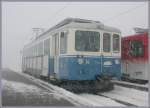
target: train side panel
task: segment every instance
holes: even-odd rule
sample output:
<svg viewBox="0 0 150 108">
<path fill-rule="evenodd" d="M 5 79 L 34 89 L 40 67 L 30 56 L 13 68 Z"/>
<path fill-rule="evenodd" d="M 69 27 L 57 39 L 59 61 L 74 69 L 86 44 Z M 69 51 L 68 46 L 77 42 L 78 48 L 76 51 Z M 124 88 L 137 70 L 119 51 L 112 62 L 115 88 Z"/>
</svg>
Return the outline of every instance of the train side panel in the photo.
<svg viewBox="0 0 150 108">
<path fill-rule="evenodd" d="M 104 74 L 105 76 L 105 74 L 114 78 L 120 80 L 122 74 L 121 71 L 121 61 L 120 57 L 102 57 L 102 65 L 103 63 L 102 68 L 102 74 Z"/>
<path fill-rule="evenodd" d="M 59 79 L 77 80 L 95 80 L 96 76 L 99 75 L 105 75 L 116 78 L 116 79 L 120 79 L 121 75 L 121 67 L 120 58 L 104 57 L 100 56 L 96 57 L 90 56 L 92 57 L 84 57 L 80 58 L 76 57 L 69 56 L 71 57 L 63 57 L 63 56 L 59 58 Z"/>
<path fill-rule="evenodd" d="M 138 34 L 129 36 L 122 38 L 122 71 L 125 75 L 130 76 L 128 77 L 132 79 L 143 80 L 148 80 L 148 34 L 146 33 L 142 33 L 144 34 Z M 138 46 L 130 43 L 132 43 L 133 42 L 141 42 L 140 46 Z"/>
</svg>

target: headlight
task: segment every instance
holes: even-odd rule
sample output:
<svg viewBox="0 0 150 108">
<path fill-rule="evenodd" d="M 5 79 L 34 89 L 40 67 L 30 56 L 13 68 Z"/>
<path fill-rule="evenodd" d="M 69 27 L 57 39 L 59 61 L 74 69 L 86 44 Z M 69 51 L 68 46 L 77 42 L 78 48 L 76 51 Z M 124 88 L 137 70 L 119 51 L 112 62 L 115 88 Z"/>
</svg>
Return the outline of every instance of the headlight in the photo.
<svg viewBox="0 0 150 108">
<path fill-rule="evenodd" d="M 110 61 L 106 61 L 105 60 L 104 65 L 112 65 L 112 62 Z"/>
<path fill-rule="evenodd" d="M 81 58 L 78 59 L 78 64 L 83 64 L 84 62 L 85 61 Z"/>
<path fill-rule="evenodd" d="M 120 63 L 118 59 L 116 59 L 115 62 L 115 64 L 119 64 Z"/>
</svg>

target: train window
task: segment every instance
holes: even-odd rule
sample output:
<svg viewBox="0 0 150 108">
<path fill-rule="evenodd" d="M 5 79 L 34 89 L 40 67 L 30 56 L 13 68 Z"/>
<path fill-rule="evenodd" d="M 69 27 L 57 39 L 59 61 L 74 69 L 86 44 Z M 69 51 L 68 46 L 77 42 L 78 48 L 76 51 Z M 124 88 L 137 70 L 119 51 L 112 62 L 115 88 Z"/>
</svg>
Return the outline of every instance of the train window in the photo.
<svg viewBox="0 0 150 108">
<path fill-rule="evenodd" d="M 27 50 L 27 55 L 29 58 L 29 47 Z"/>
<path fill-rule="evenodd" d="M 67 33 L 65 32 L 61 32 L 60 39 L 60 53 L 62 54 L 66 53 L 67 47 Z"/>
<path fill-rule="evenodd" d="M 32 49 L 31 52 L 32 52 L 31 56 L 35 56 L 33 55 L 34 51 L 34 47 L 30 48 Z"/>
<path fill-rule="evenodd" d="M 27 56 L 27 52 L 25 48 L 24 52 L 25 58 Z"/>
<path fill-rule="evenodd" d="M 35 55 L 35 46 L 31 47 L 33 48 L 33 53 L 32 51 L 34 57 Z"/>
<path fill-rule="evenodd" d="M 81 31 L 77 30 L 75 33 L 75 49 L 78 51 L 87 51 L 98 52 L 100 49 L 100 36 L 99 32 L 89 31 Z"/>
<path fill-rule="evenodd" d="M 43 43 L 42 42 L 38 44 L 38 56 L 43 55 Z"/>
<path fill-rule="evenodd" d="M 52 55 L 55 56 L 59 54 L 59 36 L 58 38 L 59 34 L 57 33 L 55 33 L 52 37 Z"/>
<path fill-rule="evenodd" d="M 30 55 L 30 48 L 28 48 L 28 58 Z"/>
<path fill-rule="evenodd" d="M 36 43 L 35 48 L 35 56 L 38 56 L 38 45 Z"/>
<path fill-rule="evenodd" d="M 44 55 L 49 55 L 50 53 L 50 39 L 48 39 L 44 41 Z"/>
<path fill-rule="evenodd" d="M 111 48 L 111 37 L 109 33 L 104 33 L 103 36 L 103 51 L 106 52 L 110 52 Z"/>
<path fill-rule="evenodd" d="M 32 56 L 32 47 L 30 47 L 30 56 Z"/>
<path fill-rule="evenodd" d="M 129 46 L 130 44 L 129 54 L 132 56 L 138 57 L 139 56 L 143 56 L 144 54 L 144 49 L 143 42 L 139 40 L 132 40 L 134 41 L 130 41 Z"/>
<path fill-rule="evenodd" d="M 120 39 L 118 34 L 113 34 L 113 51 L 115 51 L 119 52 L 120 48 Z"/>
</svg>

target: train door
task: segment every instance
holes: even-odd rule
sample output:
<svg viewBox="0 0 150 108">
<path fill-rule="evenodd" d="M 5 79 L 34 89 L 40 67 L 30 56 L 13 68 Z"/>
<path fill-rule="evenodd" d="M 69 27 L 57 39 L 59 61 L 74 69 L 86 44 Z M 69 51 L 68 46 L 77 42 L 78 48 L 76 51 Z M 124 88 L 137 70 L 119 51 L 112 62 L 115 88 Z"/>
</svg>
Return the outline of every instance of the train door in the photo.
<svg viewBox="0 0 150 108">
<path fill-rule="evenodd" d="M 54 72 L 57 77 L 59 70 L 59 34 L 58 33 L 53 36 L 52 37 L 52 48 L 53 56 L 54 60 L 53 58 L 54 62 L 54 66 L 53 64 L 54 68 Z"/>
<path fill-rule="evenodd" d="M 103 40 L 102 45 L 102 49 L 101 64 L 101 72 L 103 75 L 108 74 L 109 74 L 109 70 L 111 69 L 109 69 L 111 66 L 112 65 L 111 58 L 110 58 L 112 54 L 111 53 L 111 33 L 105 32 L 104 31 L 102 38 L 102 42 Z"/>
</svg>

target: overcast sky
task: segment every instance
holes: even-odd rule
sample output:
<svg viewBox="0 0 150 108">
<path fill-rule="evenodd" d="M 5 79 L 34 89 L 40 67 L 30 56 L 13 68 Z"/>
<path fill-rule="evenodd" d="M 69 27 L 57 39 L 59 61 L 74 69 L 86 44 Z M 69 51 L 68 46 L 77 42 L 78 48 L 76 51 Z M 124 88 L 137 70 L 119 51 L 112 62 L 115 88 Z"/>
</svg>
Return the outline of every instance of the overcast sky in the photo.
<svg viewBox="0 0 150 108">
<path fill-rule="evenodd" d="M 33 33 L 32 28 L 38 27 L 43 28 L 46 30 L 56 24 L 60 21 L 68 17 L 74 17 L 93 20 L 97 20 L 107 25 L 119 28 L 121 31 L 123 36 L 124 36 L 135 33 L 133 31 L 134 26 L 135 27 L 139 27 L 146 28 L 148 27 L 148 3 L 146 2 L 92 2 L 79 2 L 47 2 L 49 3 L 43 2 L 44 3 L 40 2 L 41 3 L 35 2 L 24 3 L 22 2 L 3 2 L 2 5 L 2 36 L 3 54 L 2 60 L 3 64 L 3 67 L 6 67 L 19 71 L 21 70 L 21 60 L 20 51 L 23 47 L 23 45 L 29 41 L 33 36 Z"/>
</svg>

